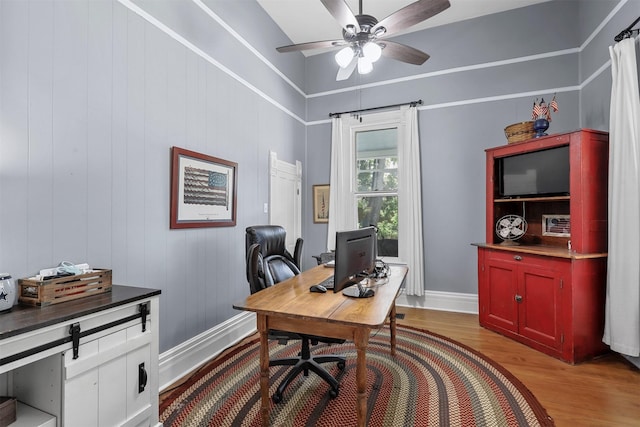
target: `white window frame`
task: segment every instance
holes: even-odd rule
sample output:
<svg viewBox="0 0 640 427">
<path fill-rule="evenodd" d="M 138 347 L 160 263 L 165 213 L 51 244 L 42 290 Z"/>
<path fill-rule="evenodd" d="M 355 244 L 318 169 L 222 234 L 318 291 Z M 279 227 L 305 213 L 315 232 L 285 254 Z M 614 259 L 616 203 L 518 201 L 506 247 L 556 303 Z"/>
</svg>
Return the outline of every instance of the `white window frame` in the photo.
<svg viewBox="0 0 640 427">
<path fill-rule="evenodd" d="M 396 156 L 399 156 L 399 142 L 401 137 L 402 127 L 401 116 L 399 111 L 393 111 L 389 112 L 375 113 L 356 117 L 351 117 L 343 129 L 343 136 L 348 138 L 349 142 L 350 187 L 350 191 L 353 229 L 358 226 L 357 198 L 362 195 L 375 196 L 381 197 L 390 195 L 398 197 L 399 188 L 394 192 L 357 192 L 357 185 L 356 141 L 356 136 L 357 132 L 362 132 L 380 130 L 391 128 L 397 128 Z M 388 262 L 394 262 L 400 260 L 396 257 L 391 257 L 387 256 L 383 259 Z M 400 173 L 400 168 L 403 166 L 398 161 L 398 176 Z M 401 226 L 399 222 L 398 227 Z"/>
</svg>

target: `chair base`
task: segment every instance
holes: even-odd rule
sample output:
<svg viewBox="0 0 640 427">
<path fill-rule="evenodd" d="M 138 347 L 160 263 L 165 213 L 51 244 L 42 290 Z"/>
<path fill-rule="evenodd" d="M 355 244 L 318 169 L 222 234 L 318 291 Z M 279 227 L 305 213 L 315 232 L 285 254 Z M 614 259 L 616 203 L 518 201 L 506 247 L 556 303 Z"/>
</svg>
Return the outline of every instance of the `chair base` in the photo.
<svg viewBox="0 0 640 427">
<path fill-rule="evenodd" d="M 273 403 L 278 403 L 282 401 L 283 394 L 287 386 L 301 373 L 308 377 L 308 371 L 312 371 L 329 384 L 331 388 L 329 392 L 332 398 L 337 397 L 339 392 L 339 382 L 320 364 L 327 363 L 336 362 L 339 369 L 344 369 L 346 361 L 345 356 L 333 355 L 327 355 L 311 357 L 308 338 L 304 337 L 302 340 L 302 349 L 300 358 L 293 358 L 277 359 L 269 361 L 269 366 L 293 366 L 279 385 L 276 391 L 272 397 Z"/>
</svg>

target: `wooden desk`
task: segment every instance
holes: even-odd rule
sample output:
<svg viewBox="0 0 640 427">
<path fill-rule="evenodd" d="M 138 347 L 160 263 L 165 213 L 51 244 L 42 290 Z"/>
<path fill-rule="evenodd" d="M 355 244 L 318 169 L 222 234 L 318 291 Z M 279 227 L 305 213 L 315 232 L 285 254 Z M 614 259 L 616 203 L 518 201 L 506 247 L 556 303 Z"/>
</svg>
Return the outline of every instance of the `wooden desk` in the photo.
<svg viewBox="0 0 640 427">
<path fill-rule="evenodd" d="M 395 356 L 395 300 L 408 271 L 406 266 L 391 266 L 388 283 L 375 287 L 375 297 L 362 299 L 346 297 L 340 293 L 311 293 L 308 288 L 333 274 L 333 269 L 318 266 L 288 280 L 249 296 L 244 302 L 233 305 L 236 309 L 255 312 L 257 316 L 257 327 L 260 334 L 260 376 L 262 424 L 268 427 L 270 406 L 269 387 L 269 369 L 268 330 L 273 329 L 350 340 L 354 341 L 357 351 L 356 379 L 357 389 L 357 412 L 358 426 L 366 426 L 366 350 L 371 330 L 381 328 L 389 315 L 391 334 L 391 354 Z"/>
</svg>

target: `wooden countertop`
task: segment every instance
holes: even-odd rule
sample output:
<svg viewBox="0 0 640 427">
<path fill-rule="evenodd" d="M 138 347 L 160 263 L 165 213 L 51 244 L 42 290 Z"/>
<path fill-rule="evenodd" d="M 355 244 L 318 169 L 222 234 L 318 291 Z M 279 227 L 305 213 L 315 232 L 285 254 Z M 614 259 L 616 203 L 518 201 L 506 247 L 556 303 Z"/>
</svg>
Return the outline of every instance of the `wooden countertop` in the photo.
<svg viewBox="0 0 640 427">
<path fill-rule="evenodd" d="M 561 247 L 542 245 L 509 245 L 486 243 L 472 243 L 472 245 L 477 247 L 512 252 L 526 253 L 535 255 L 574 259 L 583 259 L 604 258 L 609 254 L 605 252 L 599 253 L 577 253 Z"/>
<path fill-rule="evenodd" d="M 51 325 L 130 303 L 161 294 L 161 290 L 119 285 L 112 285 L 111 292 L 104 293 L 44 307 L 38 307 L 15 305 L 11 311 L 6 313 L 0 313 L 0 340 Z"/>
</svg>

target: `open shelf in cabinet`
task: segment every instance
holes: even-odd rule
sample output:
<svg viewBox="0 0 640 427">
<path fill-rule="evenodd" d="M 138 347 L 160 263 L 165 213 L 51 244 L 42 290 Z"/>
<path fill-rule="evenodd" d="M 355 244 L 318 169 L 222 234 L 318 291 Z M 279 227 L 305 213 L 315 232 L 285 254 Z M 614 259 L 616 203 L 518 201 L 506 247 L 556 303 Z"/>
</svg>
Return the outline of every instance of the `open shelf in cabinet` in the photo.
<svg viewBox="0 0 640 427">
<path fill-rule="evenodd" d="M 608 136 L 604 131 L 584 130 L 548 136 L 492 148 L 486 150 L 486 243 L 497 244 L 503 242 L 495 233 L 496 222 L 505 215 L 520 215 L 526 219 L 528 226 L 527 234 L 518 241 L 526 245 L 537 245 L 554 246 L 566 249 L 570 240 L 572 249 L 579 253 L 606 252 L 607 242 L 607 202 Z M 562 146 L 569 146 L 569 191 L 561 195 L 551 196 L 546 195 L 505 198 L 500 197 L 500 185 L 499 160 L 511 156 L 543 150 Z M 549 235 L 543 232 L 543 215 L 549 216 L 558 215 L 568 218 L 570 225 L 570 236 Z"/>
<path fill-rule="evenodd" d="M 530 197 L 508 198 L 504 198 L 494 199 L 494 203 L 498 203 L 523 202 L 541 202 L 564 201 L 569 201 L 571 196 L 567 195 L 565 196 L 559 196 L 537 197 Z"/>
<path fill-rule="evenodd" d="M 559 196 L 557 197 L 539 197 L 511 199 L 496 199 L 493 208 L 493 221 L 494 225 L 501 217 L 508 215 L 518 215 L 523 217 L 527 222 L 528 226 L 526 234 L 517 241 L 524 245 L 535 245 L 554 246 L 567 248 L 570 237 L 566 236 L 559 237 L 557 236 L 545 235 L 543 231 L 543 220 L 544 216 L 553 215 L 570 215 L 570 196 Z M 502 243 L 502 238 L 501 240 L 494 231 L 493 236 L 493 240 L 487 240 L 491 243 Z"/>
</svg>

